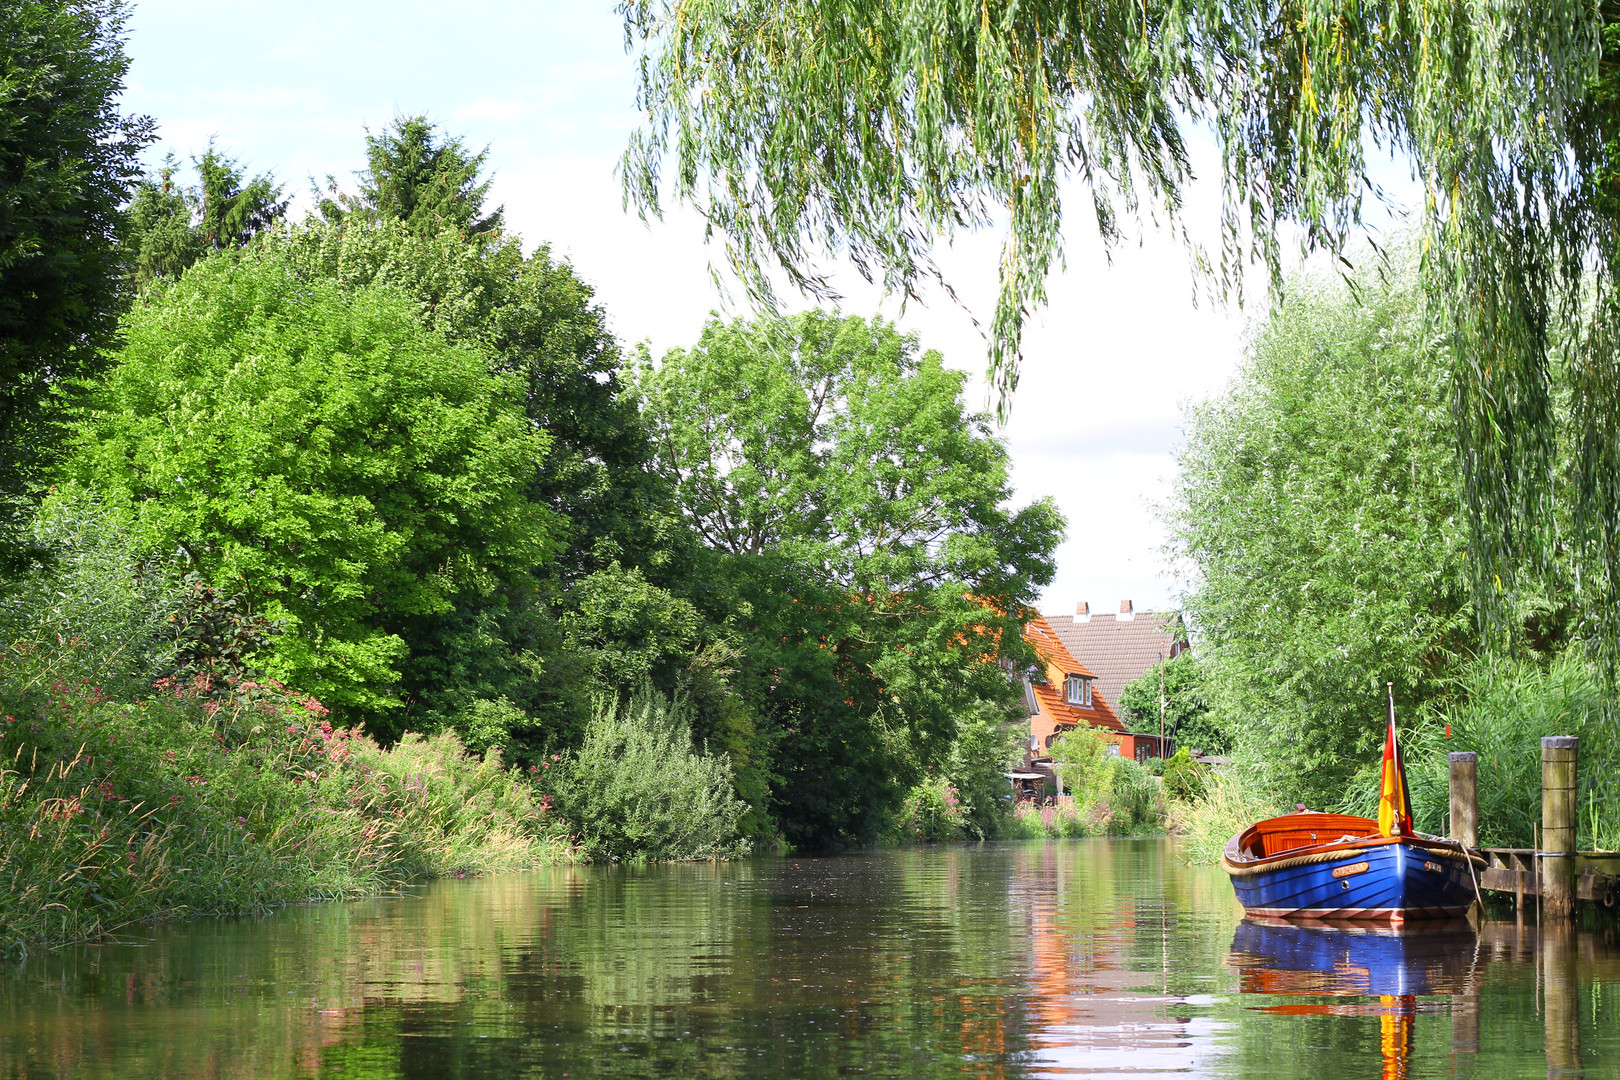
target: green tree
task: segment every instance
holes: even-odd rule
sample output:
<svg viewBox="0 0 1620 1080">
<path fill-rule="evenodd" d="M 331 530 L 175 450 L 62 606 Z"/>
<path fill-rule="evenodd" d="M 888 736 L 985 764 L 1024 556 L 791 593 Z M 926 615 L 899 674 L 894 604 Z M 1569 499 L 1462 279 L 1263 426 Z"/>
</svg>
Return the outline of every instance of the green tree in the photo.
<svg viewBox="0 0 1620 1080">
<path fill-rule="evenodd" d="M 1188 130 L 1214 142 L 1223 197 L 1218 250 L 1193 252 L 1221 291 L 1235 292 L 1250 261 L 1264 263 L 1278 286 L 1286 255 L 1278 226 L 1292 222 L 1305 247 L 1346 255 L 1370 193 L 1369 155 L 1400 154 L 1423 189 L 1424 280 L 1450 366 L 1450 434 L 1461 464 L 1471 591 L 1493 646 L 1508 642 L 1513 612 L 1560 558 L 1579 566 L 1577 598 L 1611 671 L 1620 657 L 1620 331 L 1620 6 L 1562 0 L 1489 4 L 1152 2 L 1078 5 L 1059 0 L 985 6 L 916 0 L 631 0 L 623 5 L 628 38 L 644 51 L 638 99 L 648 118 L 624 157 L 626 194 L 647 214 L 669 197 L 696 203 L 758 295 L 769 296 L 772 269 L 820 296 L 831 290 L 815 263 L 821 252 L 846 253 L 868 277 L 907 294 L 938 274 L 929 251 L 957 231 L 1006 222 L 999 297 L 991 326 L 993 365 L 1005 390 L 1013 388 L 1022 323 L 1044 301 L 1046 274 L 1062 256 L 1066 179 L 1109 241 L 1146 212 L 1176 228 L 1191 176 Z M 1561 529 L 1554 492 L 1562 438 L 1572 447 L 1572 528 Z M 1554 409 L 1553 371 L 1570 364 L 1569 411 Z"/>
<path fill-rule="evenodd" d="M 1198 660 L 1191 651 L 1186 651 L 1173 659 L 1156 663 L 1141 676 L 1122 687 L 1118 706 L 1129 719 L 1131 730 L 1152 734 L 1158 734 L 1161 719 L 1160 704 L 1162 693 L 1164 731 L 1179 745 L 1219 754 L 1230 749 L 1231 736 L 1210 713 Z"/>
<path fill-rule="evenodd" d="M 385 714 L 400 705 L 396 693 L 410 621 L 449 611 L 457 593 L 495 588 L 544 564 L 556 547 L 557 516 L 524 495 L 549 440 L 523 416 L 521 384 L 512 376 L 492 375 L 487 354 L 424 328 L 410 298 L 385 286 L 350 289 L 303 275 L 283 250 L 272 246 L 205 260 L 126 321 L 118 364 L 92 397 L 64 474 L 125 507 L 134 534 L 154 553 L 182 552 L 190 566 L 228 594 L 242 590 L 259 612 L 283 626 L 261 663 L 271 674 L 391 733 Z"/>
<path fill-rule="evenodd" d="M 748 650 L 741 689 L 773 727 L 775 802 L 788 839 L 802 845 L 870 838 L 923 768 L 944 763 L 960 718 L 1016 695 L 995 659 L 1022 647 L 1015 617 L 1049 576 L 1063 521 L 1048 501 L 1012 510 L 1005 448 L 991 433 L 988 418 L 965 411 L 961 398 L 965 378 L 887 324 L 812 310 L 785 323 L 710 323 L 698 345 L 637 369 L 637 383 L 661 472 L 706 548 L 695 575 L 708 585 L 694 600 Z"/>
<path fill-rule="evenodd" d="M 128 273 L 139 289 L 157 279 L 175 280 L 205 252 L 202 238 L 192 224 L 193 207 L 186 191 L 176 181 L 181 162 L 169 153 L 157 172 L 136 184 L 128 209 L 129 225 L 124 241 L 124 260 Z"/>
<path fill-rule="evenodd" d="M 652 608 L 679 603 L 664 588 L 683 575 L 689 543 L 662 484 L 647 466 L 650 450 L 634 404 L 625 399 L 619 377 L 620 352 L 588 287 L 543 244 L 526 258 L 518 237 L 497 232 L 500 217 L 483 212 L 489 181 L 478 174 L 486 155 L 470 153 L 421 117 L 399 119 L 383 136 L 367 136 L 369 169 L 358 193 L 326 192 L 319 212 L 284 238 L 274 238 L 303 274 L 356 290 L 386 284 L 410 295 L 424 324 L 447 339 L 485 351 L 495 371 L 521 384 L 524 412 L 551 440 L 525 491 L 531 500 L 555 512 L 562 549 L 528 578 L 459 592 L 445 611 L 415 616 L 401 632 L 410 652 L 401 669 L 399 724 L 430 731 L 450 722 L 483 744 L 497 718 L 511 725 L 498 744 L 521 760 L 578 742 L 591 709 L 594 677 L 621 648 L 638 654 L 641 646 L 602 637 L 619 619 L 587 600 L 616 593 L 629 577 L 640 577 L 634 592 Z M 661 689 L 671 692 L 685 659 L 659 653 L 653 666 Z M 697 716 L 725 698 L 723 694 L 693 697 Z M 616 673 L 608 682 L 624 686 L 635 679 Z"/>
<path fill-rule="evenodd" d="M 445 136 L 425 115 L 399 117 L 380 134 L 366 133 L 367 169 L 359 174 L 360 190 L 356 195 L 339 191 L 335 178 L 327 177 L 327 191 L 319 193 L 319 214 L 331 222 L 396 220 L 415 233 L 430 235 L 450 228 L 464 236 L 498 233 L 503 225 L 503 208 L 484 212 L 491 181 L 480 175 L 489 151 L 470 152 L 461 139 Z"/>
<path fill-rule="evenodd" d="M 549 435 L 552 447 L 535 472 L 529 494 L 568 520 L 569 550 L 552 568 L 566 582 L 619 563 L 640 568 L 668 562 L 667 526 L 671 515 L 667 494 L 647 467 L 652 451 L 635 406 L 626 399 L 620 377 L 621 356 L 602 309 L 569 264 L 555 260 L 544 244 L 525 258 L 517 236 L 473 243 L 453 228 L 423 235 L 396 221 L 382 220 L 356 228 L 310 223 L 287 238 L 288 256 L 304 271 L 352 289 L 383 283 L 410 294 L 425 325 L 451 340 L 475 346 L 490 354 L 494 368 L 520 381 L 526 415 Z"/>
<path fill-rule="evenodd" d="M 615 567 L 587 576 L 573 586 L 563 622 L 571 646 L 587 658 L 598 685 L 634 687 L 658 675 L 657 683 L 673 686 L 678 673 L 697 650 L 705 628 L 704 619 L 692 603 L 650 584 L 638 570 Z"/>
<path fill-rule="evenodd" d="M 248 179 L 238 162 L 209 145 L 201 157 L 192 159 L 199 181 L 193 188 L 182 188 L 175 182 L 180 162 L 170 153 L 155 174 L 138 182 L 128 209 L 130 227 L 125 242 L 124 258 L 129 274 L 138 288 L 148 287 L 156 280 L 177 280 L 186 269 L 207 253 L 242 247 L 281 218 L 288 203 L 282 188 L 269 173 Z"/>
<path fill-rule="evenodd" d="M 1337 798 L 1350 771 L 1375 755 L 1383 732 L 1385 684 L 1392 681 L 1402 715 L 1446 692 L 1469 651 L 1472 618 L 1461 564 L 1467 549 L 1446 405 L 1451 386 L 1443 357 L 1422 316 L 1420 295 L 1410 277 L 1381 281 L 1367 275 L 1354 291 L 1312 278 L 1299 279 L 1259 333 L 1241 373 L 1225 393 L 1191 411 L 1170 517 L 1172 549 L 1192 572 L 1186 612 L 1200 633 L 1200 667 L 1213 721 L 1233 735 L 1238 752 L 1262 771 L 1269 790 L 1319 803 Z"/>
<path fill-rule="evenodd" d="M 216 150 L 211 143 L 202 156 L 193 160 L 200 180 L 191 198 L 197 228 L 206 251 L 216 252 L 245 246 L 254 236 L 267 229 L 284 214 L 289 200 L 283 197 L 283 188 L 269 173 L 248 179 L 237 161 Z"/>
<path fill-rule="evenodd" d="M 644 575 L 647 589 L 664 589 L 685 573 L 685 538 L 663 483 L 648 466 L 650 445 L 633 402 L 626 399 L 619 376 L 620 353 L 600 308 L 569 265 L 555 260 L 543 245 L 526 258 L 516 237 L 470 239 L 451 227 L 423 235 L 392 219 L 334 225 L 315 221 L 271 241 L 306 276 L 328 280 L 349 291 L 391 286 L 412 297 L 420 321 L 447 340 L 483 351 L 495 372 L 520 387 L 523 412 L 550 441 L 524 487 L 529 499 L 552 511 L 562 549 L 534 568 L 534 577 L 493 590 L 474 588 L 458 594 L 447 611 L 415 617 L 403 633 L 411 648 L 399 688 L 408 702 L 399 722 L 430 730 L 465 714 L 475 700 L 505 697 L 533 723 L 526 731 L 514 732 L 506 748 L 521 758 L 577 739 L 590 712 L 590 670 L 600 657 L 581 653 L 577 618 L 566 630 L 560 620 L 593 592 L 573 587 L 599 573 L 607 589 L 621 570 Z M 680 669 L 670 657 L 660 671 Z"/>
<path fill-rule="evenodd" d="M 124 114 L 117 105 L 129 63 L 124 51 L 126 5 L 119 0 L 25 0 L 0 6 L 0 572 L 17 569 L 31 547 L 19 529 L 23 498 L 59 442 L 59 433 L 44 406 L 53 391 L 71 391 L 75 381 L 103 368 L 103 352 L 112 342 L 120 307 L 118 246 L 123 219 L 120 209 L 139 173 L 138 156 L 153 137 L 149 118 Z"/>
</svg>

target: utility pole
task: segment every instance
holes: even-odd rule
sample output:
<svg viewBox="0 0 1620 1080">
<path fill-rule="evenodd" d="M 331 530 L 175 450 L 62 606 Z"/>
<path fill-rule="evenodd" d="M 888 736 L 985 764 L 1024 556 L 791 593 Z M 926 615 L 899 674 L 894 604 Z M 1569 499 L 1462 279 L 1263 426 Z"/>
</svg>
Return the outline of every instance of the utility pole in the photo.
<svg viewBox="0 0 1620 1080">
<path fill-rule="evenodd" d="M 1165 716 L 1166 702 L 1165 697 L 1166 677 L 1164 663 L 1164 654 L 1162 648 L 1158 655 L 1161 678 L 1161 686 L 1159 699 L 1160 737 L 1159 749 L 1161 758 L 1165 757 Z"/>
</svg>

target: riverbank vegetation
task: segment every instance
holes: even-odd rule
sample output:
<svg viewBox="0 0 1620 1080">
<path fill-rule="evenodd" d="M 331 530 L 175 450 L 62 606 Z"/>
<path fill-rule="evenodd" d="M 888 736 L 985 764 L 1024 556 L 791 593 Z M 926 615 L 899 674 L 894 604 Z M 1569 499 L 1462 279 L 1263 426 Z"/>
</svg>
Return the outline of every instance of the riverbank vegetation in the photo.
<svg viewBox="0 0 1620 1080">
<path fill-rule="evenodd" d="M 890 324 L 827 311 L 709 323 L 696 343 L 662 357 L 621 350 L 589 288 L 543 244 L 526 246 L 489 202 L 483 155 L 416 116 L 365 137 L 368 168 L 350 184 L 330 178 L 300 218 L 272 172 L 252 174 L 220 146 L 138 175 L 153 122 L 118 113 L 123 8 L 43 3 L 0 14 L 5 70 L 94 70 L 82 108 L 39 109 L 0 129 L 0 149 L 43 161 L 69 155 L 89 181 L 17 196 L 45 231 L 7 244 L 0 282 L 7 297 L 38 287 L 42 250 L 72 296 L 49 336 L 1 321 L 4 567 L 0 570 L 6 898 L 0 934 L 12 951 L 111 931 L 131 920 L 389 890 L 411 880 L 567 859 L 708 858 L 751 849 L 850 845 L 904 832 L 937 797 L 949 835 L 1003 836 L 1012 825 L 1002 773 L 1019 755 L 1017 692 L 1002 665 L 1028 663 L 1019 617 L 1049 577 L 1064 522 L 1049 502 L 1013 505 L 1005 444 L 965 401 L 966 376 Z M 86 199 L 76 256 L 48 227 L 71 198 Z"/>
<path fill-rule="evenodd" d="M 470 756 L 452 733 L 406 737 L 387 749 L 357 729 L 333 728 L 327 709 L 272 682 L 219 685 L 201 674 L 189 681 L 160 680 L 142 701 L 117 700 L 90 681 L 58 679 L 13 690 L 0 731 L 0 883 L 0 953 L 16 956 L 44 944 L 104 936 L 146 919 L 253 911 L 292 901 L 386 893 L 423 878 L 532 868 L 578 857 L 577 849 L 543 794 L 494 755 Z"/>
<path fill-rule="evenodd" d="M 1013 834 L 1029 838 L 1128 835 L 1159 832 L 1164 828 L 1167 808 L 1166 794 L 1160 779 L 1140 763 L 1110 752 L 1111 743 L 1100 734 L 1077 728 L 1060 734 L 1051 747 L 1055 773 L 1061 778 L 1066 795 L 1040 804 L 1022 803 L 1014 809 Z"/>
<path fill-rule="evenodd" d="M 1581 608 L 1580 581 L 1570 561 L 1555 561 L 1515 585 L 1516 615 L 1499 650 L 1481 649 L 1466 573 L 1469 549 L 1448 402 L 1455 383 L 1422 305 L 1413 253 L 1396 250 L 1383 264 L 1348 283 L 1302 275 L 1254 338 L 1247 364 L 1227 392 L 1191 411 L 1175 497 L 1168 509 L 1175 551 L 1191 579 L 1185 610 L 1199 634 L 1197 693 L 1215 727 L 1230 733 L 1233 762 L 1206 795 L 1172 817 L 1195 851 L 1210 858 L 1247 816 L 1296 804 L 1366 814 L 1374 807 L 1388 683 L 1393 683 L 1418 825 L 1443 832 L 1447 807 L 1447 751 L 1480 753 L 1481 839 L 1490 844 L 1528 845 L 1539 810 L 1539 736 L 1562 733 L 1583 735 L 1581 844 L 1620 846 L 1620 792 L 1611 781 L 1616 717 L 1602 706 L 1602 673 Z M 1574 509 L 1559 502 L 1548 510 L 1567 522 Z"/>
</svg>

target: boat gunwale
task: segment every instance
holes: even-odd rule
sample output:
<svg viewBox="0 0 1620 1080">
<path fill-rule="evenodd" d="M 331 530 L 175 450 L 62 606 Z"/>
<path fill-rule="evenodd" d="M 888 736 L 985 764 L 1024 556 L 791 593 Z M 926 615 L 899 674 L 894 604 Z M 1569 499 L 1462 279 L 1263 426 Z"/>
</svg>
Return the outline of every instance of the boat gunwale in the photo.
<svg viewBox="0 0 1620 1080">
<path fill-rule="evenodd" d="M 1249 839 L 1266 825 L 1290 819 L 1304 819 L 1317 816 L 1365 823 L 1376 828 L 1376 821 L 1354 815 L 1295 813 L 1262 820 L 1241 831 L 1229 841 L 1222 855 L 1222 866 L 1231 876 L 1247 876 L 1275 870 L 1354 856 L 1369 848 L 1405 843 L 1442 857 L 1473 861 L 1482 867 L 1487 864 L 1482 855 L 1458 841 L 1418 834 L 1407 834 L 1390 836 L 1376 835 L 1349 837 L 1287 849 L 1271 855 L 1255 856 L 1245 854 L 1243 849 Z"/>
</svg>

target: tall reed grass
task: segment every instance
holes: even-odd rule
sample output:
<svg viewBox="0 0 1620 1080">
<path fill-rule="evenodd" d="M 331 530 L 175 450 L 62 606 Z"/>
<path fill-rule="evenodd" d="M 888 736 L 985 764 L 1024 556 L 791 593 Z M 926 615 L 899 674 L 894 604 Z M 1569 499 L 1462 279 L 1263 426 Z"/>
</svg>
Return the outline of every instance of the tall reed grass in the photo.
<svg viewBox="0 0 1620 1080">
<path fill-rule="evenodd" d="M 1169 803 L 1168 820 L 1171 831 L 1182 839 L 1182 855 L 1193 863 L 1210 864 L 1218 862 L 1227 844 L 1234 835 L 1257 821 L 1282 814 L 1288 810 L 1276 796 L 1242 772 L 1213 771 L 1204 777 L 1201 794 L 1187 801 L 1173 800 Z"/>
</svg>

